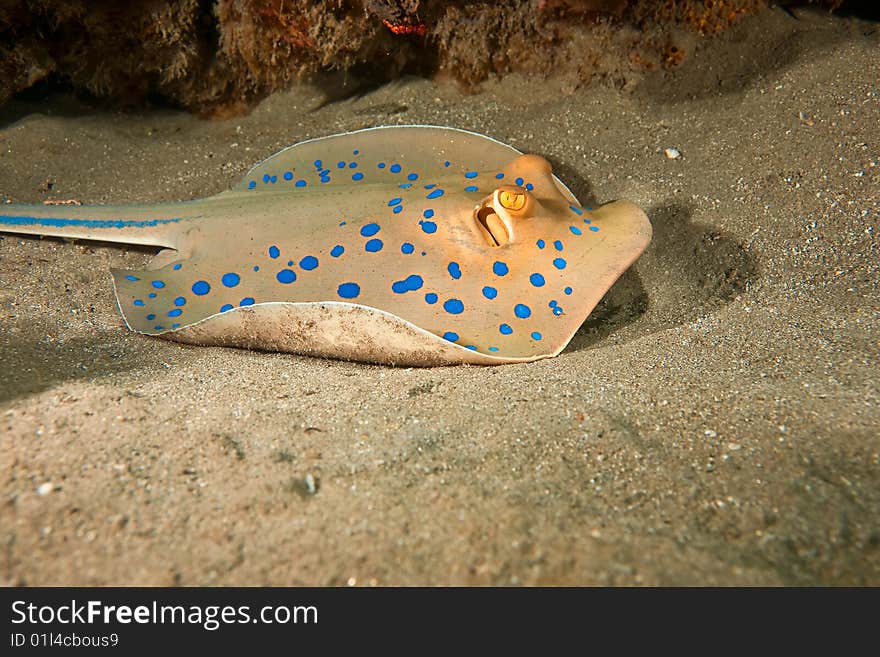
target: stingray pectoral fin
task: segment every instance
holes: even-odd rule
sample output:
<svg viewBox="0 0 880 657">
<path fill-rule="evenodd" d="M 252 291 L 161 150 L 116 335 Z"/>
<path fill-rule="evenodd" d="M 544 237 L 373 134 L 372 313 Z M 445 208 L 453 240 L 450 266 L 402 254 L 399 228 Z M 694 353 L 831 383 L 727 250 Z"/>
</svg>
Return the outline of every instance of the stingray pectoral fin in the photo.
<svg viewBox="0 0 880 657">
<path fill-rule="evenodd" d="M 613 242 L 616 246 L 617 257 L 621 263 L 626 263 L 621 272 L 634 262 L 649 244 L 652 236 L 652 226 L 648 217 L 640 207 L 630 201 L 618 200 L 606 204 L 599 207 L 589 213 L 590 222 L 606 232 L 605 239 Z"/>
<path fill-rule="evenodd" d="M 480 134 L 452 128 L 435 126 L 391 126 L 372 128 L 301 142 L 279 152 L 253 167 L 235 189 L 243 191 L 268 192 L 304 192 L 317 188 L 331 188 L 383 183 L 396 185 L 413 181 L 440 183 L 445 176 L 458 181 L 465 168 L 482 171 L 498 171 L 521 153 L 512 147 Z"/>
<path fill-rule="evenodd" d="M 573 223 L 575 239 L 584 241 L 577 258 L 572 257 L 571 267 L 572 275 L 569 282 L 573 289 L 573 302 L 565 309 L 568 331 L 560 336 L 565 339 L 554 348 L 553 356 L 561 352 L 598 303 L 617 280 L 638 258 L 649 244 L 652 236 L 652 226 L 646 214 L 636 205 L 628 201 L 614 201 L 587 212 L 578 213 L 579 220 Z"/>
<path fill-rule="evenodd" d="M 492 365 L 539 360 L 547 355 L 518 358 L 505 358 L 478 353 L 444 339 L 388 312 L 366 306 L 342 302 L 269 302 L 236 309 L 216 315 L 202 322 L 162 335 L 169 340 L 205 346 L 237 347 L 400 366 L 431 366 L 464 364 Z"/>
<path fill-rule="evenodd" d="M 220 282 L 221 277 L 207 275 L 191 261 L 179 255 L 175 260 L 175 251 L 163 251 L 159 256 L 162 266 L 141 270 L 111 269 L 118 306 L 130 330 L 150 335 L 161 335 L 200 321 L 233 307 L 232 300 L 237 307 L 241 301 L 241 293 L 224 287 Z"/>
</svg>

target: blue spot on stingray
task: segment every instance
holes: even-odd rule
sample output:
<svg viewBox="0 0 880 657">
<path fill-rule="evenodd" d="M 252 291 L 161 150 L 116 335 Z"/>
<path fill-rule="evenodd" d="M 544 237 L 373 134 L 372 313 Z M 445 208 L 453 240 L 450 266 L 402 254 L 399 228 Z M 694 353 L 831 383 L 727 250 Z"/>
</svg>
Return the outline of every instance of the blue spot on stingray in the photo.
<svg viewBox="0 0 880 657">
<path fill-rule="evenodd" d="M 280 254 L 280 251 L 278 247 L 273 245 L 269 247 L 268 252 L 269 256 L 274 259 L 278 258 Z"/>
<path fill-rule="evenodd" d="M 344 247 L 341 245 L 337 245 L 333 247 L 334 248 L 330 251 L 330 255 L 333 257 L 338 257 L 344 253 Z"/>
<path fill-rule="evenodd" d="M 382 240 L 378 239 L 372 239 L 367 241 L 364 247 L 367 252 L 378 252 L 383 248 L 383 244 Z"/>
<path fill-rule="evenodd" d="M 314 165 L 317 169 L 321 169 L 322 167 L 322 161 L 319 159 L 314 161 Z"/>
<path fill-rule="evenodd" d="M 357 172 L 352 175 L 352 180 L 357 181 L 361 180 L 364 178 L 364 174 L 360 172 Z"/>
<path fill-rule="evenodd" d="M 531 183 L 527 183 L 526 185 L 526 189 L 530 191 L 534 190 L 534 185 Z"/>
<path fill-rule="evenodd" d="M 434 215 L 434 210 L 432 209 L 428 209 L 424 210 L 423 215 L 426 219 L 431 219 Z"/>
<path fill-rule="evenodd" d="M 459 264 L 453 261 L 448 264 L 447 268 L 451 277 L 456 280 L 461 278 L 461 272 Z"/>
<path fill-rule="evenodd" d="M 510 271 L 506 263 L 500 261 L 496 261 L 493 265 L 493 271 L 496 275 L 501 276 L 505 275 Z"/>
<path fill-rule="evenodd" d="M 180 296 L 176 298 L 175 298 L 173 302 L 175 306 L 179 306 L 178 307 L 186 305 L 186 300 L 184 297 Z"/>
<path fill-rule="evenodd" d="M 161 289 L 165 287 L 165 283 L 163 281 L 159 280 L 153 280 L 151 283 L 152 287 L 157 289 Z"/>
<path fill-rule="evenodd" d="M 444 302 L 443 307 L 446 312 L 452 314 L 461 314 L 464 310 L 464 305 L 461 300 L 451 298 Z"/>
<path fill-rule="evenodd" d="M 329 176 L 322 176 L 320 180 L 321 183 L 326 183 L 330 182 L 330 180 Z"/>
<path fill-rule="evenodd" d="M 324 169 L 319 172 L 319 174 L 322 176 L 329 176 L 330 171 L 328 170 L 330 169 Z"/>
<path fill-rule="evenodd" d="M 341 226 L 345 226 L 347 223 L 347 222 L 343 220 L 338 224 L 341 228 Z"/>
<path fill-rule="evenodd" d="M 233 306 L 230 304 L 225 304 L 220 308 L 220 312 L 226 312 L 233 309 Z"/>
<path fill-rule="evenodd" d="M 543 340 L 542 339 L 542 334 L 536 331 L 531 333 L 531 338 L 537 341 Z"/>
<path fill-rule="evenodd" d="M 528 318 L 531 314 L 531 309 L 527 306 L 523 304 L 516 304 L 514 309 L 515 315 L 519 318 Z"/>
<path fill-rule="evenodd" d="M 407 177 L 408 180 L 413 181 L 417 180 L 419 176 L 418 175 L 417 173 L 409 173 Z"/>
<path fill-rule="evenodd" d="M 337 163 L 337 167 L 339 168 L 343 168 L 346 166 L 346 162 L 344 161 L 340 161 Z"/>
<path fill-rule="evenodd" d="M 256 265 L 253 267 L 253 271 L 256 272 L 258 272 L 260 268 Z"/>
<path fill-rule="evenodd" d="M 583 211 L 579 208 L 573 205 L 569 205 L 570 209 L 574 212 L 579 215 L 583 215 Z"/>
<path fill-rule="evenodd" d="M 395 173 L 399 173 L 401 170 L 401 165 L 395 163 L 391 165 L 390 170 L 391 172 Z"/>
<path fill-rule="evenodd" d="M 553 308 L 553 314 L 557 316 L 561 315 L 564 312 L 562 308 L 563 307 L 557 306 Z"/>
<path fill-rule="evenodd" d="M 149 321 L 153 321 L 155 318 L 155 314 L 148 314 L 145 318 Z"/>
<path fill-rule="evenodd" d="M 145 305 L 144 302 L 140 299 L 136 299 L 133 301 L 133 305 L 137 306 L 142 307 Z"/>
<path fill-rule="evenodd" d="M 289 269 L 283 269 L 276 274 L 276 279 L 281 283 L 286 284 L 290 284 L 296 280 L 296 273 Z"/>
<path fill-rule="evenodd" d="M 459 335 L 453 332 L 447 332 L 443 334 L 443 338 L 448 341 L 455 342 L 459 339 Z"/>
<path fill-rule="evenodd" d="M 551 300 L 548 305 L 551 308 L 555 307 L 558 303 L 556 300 Z"/>
<path fill-rule="evenodd" d="M 470 349 L 468 350 L 476 351 L 476 346 L 471 345 L 468 345 L 464 348 Z"/>
<path fill-rule="evenodd" d="M 503 179 L 505 174 L 502 172 L 500 172 L 494 176 L 497 179 Z"/>
<path fill-rule="evenodd" d="M 571 295 L 573 291 L 571 287 L 567 287 L 564 289 L 564 293 L 567 295 Z"/>
<path fill-rule="evenodd" d="M 560 240 L 556 240 L 555 242 L 554 240 L 554 248 L 558 251 L 562 251 L 564 247 L 563 248 L 563 244 Z"/>
<path fill-rule="evenodd" d="M 147 297 L 152 299 L 157 297 L 155 296 L 157 296 L 155 292 L 150 292 Z"/>
<path fill-rule="evenodd" d="M 545 242 L 543 239 L 539 239 L 536 243 L 539 249 L 541 249 L 545 248 Z"/>
<path fill-rule="evenodd" d="M 171 327 L 173 329 L 175 329 L 179 327 L 181 325 L 178 323 L 173 323 Z"/>
<path fill-rule="evenodd" d="M 410 243 L 406 242 L 408 243 L 403 243 L 401 246 L 401 252 L 404 254 L 409 254 L 413 253 L 414 249 L 414 246 Z"/>
<path fill-rule="evenodd" d="M 383 162 L 381 162 L 377 165 L 379 169 L 384 169 L 386 166 L 387 165 Z"/>
<path fill-rule="evenodd" d="M 277 177 L 276 175 L 272 175 L 270 179 L 271 183 L 273 183 L 273 184 L 277 182 Z"/>
<path fill-rule="evenodd" d="M 363 226 L 360 231 L 360 234 L 365 237 L 370 237 L 374 235 L 380 231 L 380 226 L 376 223 L 371 223 Z"/>
<path fill-rule="evenodd" d="M 594 232 L 598 232 L 599 230 L 600 229 L 596 226 L 590 226 L 589 229 L 590 230 Z"/>
<path fill-rule="evenodd" d="M 477 177 L 478 173 L 475 171 L 469 171 L 464 174 L 465 178 L 471 179 Z"/>
<path fill-rule="evenodd" d="M 294 264 L 292 260 L 289 260 L 287 263 L 288 266 L 293 266 L 293 264 Z"/>
<path fill-rule="evenodd" d="M 488 346 L 488 350 L 492 352 L 498 352 L 499 350 L 499 348 L 494 346 L 490 346 L 489 348 Z"/>
<path fill-rule="evenodd" d="M 428 184 L 424 185 L 424 189 L 429 190 L 435 188 L 437 185 L 434 183 L 430 184 Z"/>
<path fill-rule="evenodd" d="M 199 296 L 204 296 L 210 292 L 210 285 L 205 281 L 198 281 L 192 285 L 191 289 L 193 293 Z"/>
<path fill-rule="evenodd" d="M 478 191 L 478 187 L 473 185 L 469 185 L 471 186 L 466 186 L 463 191 L 473 192 Z"/>
<path fill-rule="evenodd" d="M 359 153 L 359 150 L 353 150 L 353 154 L 356 155 L 360 154 Z"/>
<path fill-rule="evenodd" d="M 567 264 L 566 260 L 562 258 L 557 258 L 553 260 L 553 266 L 560 270 L 566 269 L 565 268 Z"/>
<path fill-rule="evenodd" d="M 425 197 L 428 199 L 433 199 L 438 198 L 444 194 L 444 190 L 443 190 L 439 188 L 433 190 Z"/>
<path fill-rule="evenodd" d="M 262 178 L 262 180 L 264 184 L 269 182 L 270 178 L 270 175 L 268 174 L 264 174 Z"/>
<path fill-rule="evenodd" d="M 435 293 L 427 293 L 425 296 L 425 300 L 428 304 L 432 305 L 437 303 L 438 299 L 438 295 Z"/>
<path fill-rule="evenodd" d="M 239 305 L 242 306 L 246 306 L 253 305 L 255 302 L 254 298 L 250 297 L 246 297 L 241 300 Z"/>
<path fill-rule="evenodd" d="M 173 265 L 172 269 L 176 271 L 181 269 L 182 265 L 181 263 L 177 263 Z"/>
<path fill-rule="evenodd" d="M 393 213 L 397 214 L 401 212 L 403 210 L 403 206 L 402 205 L 398 205 L 393 208 Z"/>
<path fill-rule="evenodd" d="M 501 334 L 508 335 L 510 335 L 513 331 L 513 330 L 508 324 L 504 323 L 499 326 L 499 330 Z"/>
<path fill-rule="evenodd" d="M 356 169 L 358 165 L 357 164 L 356 162 L 352 162 L 348 164 L 350 170 L 351 169 Z"/>
<path fill-rule="evenodd" d="M 445 167 L 449 167 L 451 163 L 449 162 L 451 161 L 445 161 L 444 164 Z"/>
<path fill-rule="evenodd" d="M 221 279 L 224 286 L 229 287 L 234 287 L 238 285 L 240 281 L 239 275 L 230 272 L 224 274 Z"/>
<path fill-rule="evenodd" d="M 303 187 L 307 186 L 307 181 L 303 179 L 300 179 L 296 181 L 295 186 L 298 187 Z"/>
<path fill-rule="evenodd" d="M 339 297 L 347 299 L 356 298 L 360 293 L 360 288 L 357 283 L 349 282 L 340 285 L 337 290 L 337 293 Z"/>
<path fill-rule="evenodd" d="M 303 270 L 309 271 L 313 270 L 318 267 L 319 263 L 317 257 L 309 255 L 300 260 L 299 265 Z"/>
<path fill-rule="evenodd" d="M 391 207 L 399 204 L 402 202 L 402 198 L 398 197 L 389 200 L 388 202 L 388 206 Z"/>
<path fill-rule="evenodd" d="M 254 189 L 256 186 L 256 182 L 254 181 L 250 181 L 248 185 L 249 190 L 250 189 Z"/>
<path fill-rule="evenodd" d="M 402 294 L 411 291 L 415 291 L 419 289 L 423 286 L 423 280 L 421 276 L 413 274 L 403 280 L 394 282 L 392 285 L 392 291 L 398 294 Z"/>
<path fill-rule="evenodd" d="M 283 175 L 284 180 L 288 181 L 292 180 L 293 176 L 292 172 L 288 171 L 286 171 Z"/>
<path fill-rule="evenodd" d="M 159 331 L 159 330 L 163 330 L 165 328 L 161 325 L 156 325 L 155 327 L 154 325 L 154 330 Z"/>
<path fill-rule="evenodd" d="M 413 186 L 412 183 L 401 183 L 399 186 L 399 188 L 404 189 L 408 189 L 412 187 Z"/>
<path fill-rule="evenodd" d="M 515 179 L 515 184 L 521 186 L 523 185 L 524 181 L 525 180 L 521 177 L 519 177 Z"/>
<path fill-rule="evenodd" d="M 429 221 L 419 221 L 420 225 L 424 233 L 430 234 L 435 233 L 437 229 L 436 223 Z"/>
<path fill-rule="evenodd" d="M 576 235 L 582 235 L 582 231 L 576 226 L 571 226 L 569 227 L 571 232 Z"/>
<path fill-rule="evenodd" d="M 167 313 L 168 318 L 169 317 L 176 317 L 181 315 L 182 314 L 182 310 L 180 308 L 176 308 L 171 310 Z"/>
<path fill-rule="evenodd" d="M 545 285 L 545 280 L 543 276 L 539 273 L 534 273 L 530 275 L 530 281 L 533 286 L 537 287 L 541 287 Z"/>
<path fill-rule="evenodd" d="M 489 286 L 482 287 L 482 293 L 485 298 L 491 300 L 497 297 L 497 289 L 493 287 Z"/>
</svg>

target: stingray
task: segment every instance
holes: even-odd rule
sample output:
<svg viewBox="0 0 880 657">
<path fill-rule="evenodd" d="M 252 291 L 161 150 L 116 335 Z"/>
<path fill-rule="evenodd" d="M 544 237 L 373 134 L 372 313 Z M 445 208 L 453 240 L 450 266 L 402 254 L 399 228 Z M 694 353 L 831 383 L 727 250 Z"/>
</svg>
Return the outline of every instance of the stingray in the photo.
<svg viewBox="0 0 880 657">
<path fill-rule="evenodd" d="M 116 301 L 129 330 L 190 344 L 231 346 L 397 365 L 490 364 L 526 362 L 558 355 L 616 279 L 637 259 L 652 238 L 647 216 L 631 202 L 615 201 L 593 209 L 585 208 L 553 173 L 547 160 L 478 134 L 446 127 L 404 126 L 373 128 L 305 141 L 285 149 L 252 168 L 235 188 L 205 199 L 140 206 L 2 206 L 0 231 L 153 246 L 162 248 L 145 270 L 112 270 Z"/>
</svg>

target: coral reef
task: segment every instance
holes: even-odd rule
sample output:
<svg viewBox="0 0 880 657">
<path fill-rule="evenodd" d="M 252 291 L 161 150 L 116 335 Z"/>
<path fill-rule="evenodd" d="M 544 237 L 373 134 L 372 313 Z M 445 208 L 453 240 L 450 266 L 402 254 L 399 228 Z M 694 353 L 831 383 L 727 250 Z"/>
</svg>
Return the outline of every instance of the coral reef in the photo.
<svg viewBox="0 0 880 657">
<path fill-rule="evenodd" d="M 561 75 L 575 87 L 599 76 L 621 82 L 641 70 L 678 65 L 688 53 L 677 36 L 683 31 L 705 36 L 717 34 L 741 18 L 767 9 L 768 0 L 512 0 L 503 4 L 481 0 L 175 0 L 141 0 L 123 4 L 112 0 L 6 0 L 0 7 L 0 103 L 43 80 L 51 80 L 122 106 L 139 105 L 154 97 L 205 114 L 223 115 L 243 112 L 259 98 L 322 71 L 341 70 L 388 79 L 406 72 L 429 74 L 443 71 L 471 87 L 490 76 L 515 72 Z M 834 10 L 848 7 L 845 0 L 807 0 L 800 2 Z"/>
</svg>

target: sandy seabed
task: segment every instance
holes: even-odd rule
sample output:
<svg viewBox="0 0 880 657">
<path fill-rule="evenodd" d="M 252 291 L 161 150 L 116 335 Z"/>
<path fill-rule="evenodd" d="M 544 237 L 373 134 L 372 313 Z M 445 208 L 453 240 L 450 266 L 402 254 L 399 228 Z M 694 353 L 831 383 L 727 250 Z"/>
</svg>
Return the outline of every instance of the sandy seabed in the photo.
<svg viewBox="0 0 880 657">
<path fill-rule="evenodd" d="M 254 163 L 296 141 L 376 125 L 428 123 L 474 130 L 550 158 L 558 175 L 589 205 L 625 197 L 646 209 L 656 233 L 647 251 L 613 288 L 560 357 L 522 366 L 403 369 L 231 349 L 190 347 L 129 333 L 118 316 L 108 268 L 144 266 L 150 252 L 84 243 L 0 236 L 0 580 L 9 585 L 448 585 L 810 585 L 880 584 L 880 321 L 878 236 L 880 186 L 880 25 L 804 11 L 797 19 L 773 10 L 700 47 L 675 73 L 650 75 L 619 91 L 600 84 L 572 94 L 559 82 L 509 77 L 472 96 L 444 84 L 411 78 L 330 104 L 314 86 L 271 97 L 245 118 L 210 123 L 170 110 L 128 115 L 92 110 L 62 98 L 12 103 L 0 111 L 0 196 L 15 203 L 72 198 L 94 203 L 145 203 L 207 196 L 231 187 Z M 668 160 L 665 148 L 677 148 L 683 157 Z"/>
</svg>

